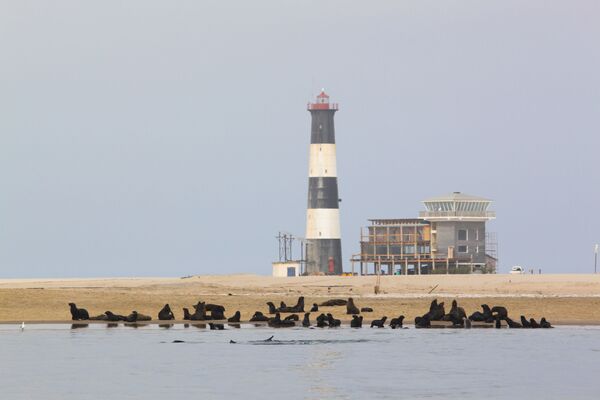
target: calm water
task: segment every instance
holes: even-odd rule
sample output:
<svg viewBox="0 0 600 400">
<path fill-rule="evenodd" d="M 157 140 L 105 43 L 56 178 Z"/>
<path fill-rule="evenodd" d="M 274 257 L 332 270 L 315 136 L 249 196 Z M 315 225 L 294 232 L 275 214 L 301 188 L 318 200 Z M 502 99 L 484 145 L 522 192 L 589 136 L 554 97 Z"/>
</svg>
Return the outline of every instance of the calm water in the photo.
<svg viewBox="0 0 600 400">
<path fill-rule="evenodd" d="M 600 395 L 600 329 L 596 327 L 559 327 L 551 330 L 439 329 L 429 330 L 353 329 L 278 329 L 247 327 L 217 331 L 179 325 L 166 329 L 155 326 L 107 328 L 103 325 L 91 325 L 87 328 L 73 329 L 65 325 L 29 325 L 22 333 L 18 326 L 0 326 L 0 380 L 2 399 L 164 399 L 168 398 L 215 399 L 263 399 L 267 398 L 306 399 L 426 398 L 467 399 L 494 398 L 597 399 Z M 273 343 L 260 342 L 271 335 L 275 335 Z M 171 343 L 182 339 L 187 343 Z"/>
</svg>

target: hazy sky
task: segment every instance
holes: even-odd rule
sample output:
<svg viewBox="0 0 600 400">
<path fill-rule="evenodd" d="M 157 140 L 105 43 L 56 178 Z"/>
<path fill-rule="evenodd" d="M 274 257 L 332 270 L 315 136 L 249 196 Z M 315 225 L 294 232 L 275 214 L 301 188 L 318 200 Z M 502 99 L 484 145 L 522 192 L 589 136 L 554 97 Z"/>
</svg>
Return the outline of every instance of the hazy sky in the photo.
<svg viewBox="0 0 600 400">
<path fill-rule="evenodd" d="M 0 0 L 0 277 L 153 276 L 243 272 L 270 274 L 270 262 L 277 258 L 276 233 L 281 230 L 304 235 L 310 126 L 306 104 L 323 86 L 341 106 L 336 118 L 343 254 L 345 260 L 358 251 L 359 229 L 370 218 L 416 217 L 425 198 L 457 190 L 491 198 L 498 217 L 487 229 L 498 233 L 502 271 L 516 263 L 550 272 L 592 272 L 594 242 L 600 242 L 600 9 L 599 1 L 347 1 L 105 1 L 101 2 Z"/>
</svg>

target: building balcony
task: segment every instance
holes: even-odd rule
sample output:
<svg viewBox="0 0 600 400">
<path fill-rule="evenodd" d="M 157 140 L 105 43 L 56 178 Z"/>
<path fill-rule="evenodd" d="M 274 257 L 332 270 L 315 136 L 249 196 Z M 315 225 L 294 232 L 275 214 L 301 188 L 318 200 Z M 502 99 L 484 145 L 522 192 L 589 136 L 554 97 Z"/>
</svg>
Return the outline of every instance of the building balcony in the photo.
<svg viewBox="0 0 600 400">
<path fill-rule="evenodd" d="M 496 218 L 496 214 L 495 211 L 419 211 L 419 217 L 429 221 L 459 221 L 463 220 L 480 221 L 491 220 Z"/>
</svg>

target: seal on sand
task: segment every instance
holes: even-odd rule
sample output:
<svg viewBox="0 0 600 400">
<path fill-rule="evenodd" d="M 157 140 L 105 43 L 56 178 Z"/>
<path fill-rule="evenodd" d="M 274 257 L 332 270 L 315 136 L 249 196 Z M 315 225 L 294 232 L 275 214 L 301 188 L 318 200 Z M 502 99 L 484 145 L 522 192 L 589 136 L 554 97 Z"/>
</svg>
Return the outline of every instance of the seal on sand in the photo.
<svg viewBox="0 0 600 400">
<path fill-rule="evenodd" d="M 228 319 L 228 322 L 232 323 L 233 322 L 240 322 L 240 319 L 241 315 L 240 311 L 236 311 L 236 312 L 233 316 Z"/>
<path fill-rule="evenodd" d="M 165 306 L 159 311 L 158 315 L 158 319 L 161 320 L 172 320 L 174 319 L 174 315 L 169 305 L 170 304 L 165 304 Z"/>
<path fill-rule="evenodd" d="M 87 310 L 82 308 L 77 308 L 76 304 L 74 303 L 67 303 L 70 307 L 70 312 L 72 316 L 72 320 L 89 320 L 89 314 Z"/>
<path fill-rule="evenodd" d="M 360 314 L 360 310 L 356 307 L 354 303 L 353 298 L 348 298 L 348 300 L 346 306 L 346 310 L 347 308 L 346 314 L 350 315 L 359 314 Z"/>
<path fill-rule="evenodd" d="M 304 316 L 302 323 L 302 326 L 305 327 L 310 327 L 310 313 L 305 313 Z"/>
</svg>

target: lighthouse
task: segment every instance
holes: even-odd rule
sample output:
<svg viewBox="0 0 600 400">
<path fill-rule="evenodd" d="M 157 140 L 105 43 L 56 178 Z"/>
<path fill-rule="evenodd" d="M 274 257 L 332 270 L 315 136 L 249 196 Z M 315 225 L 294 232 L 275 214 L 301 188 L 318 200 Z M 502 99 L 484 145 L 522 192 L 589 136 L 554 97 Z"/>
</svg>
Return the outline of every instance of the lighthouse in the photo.
<svg viewBox="0 0 600 400">
<path fill-rule="evenodd" d="M 339 206 L 338 186 L 337 179 L 335 134 L 334 127 L 334 115 L 339 105 L 330 103 L 328 96 L 323 89 L 316 98 L 316 102 L 308 104 L 308 110 L 311 115 L 311 136 L 309 156 L 309 175 L 306 232 L 306 273 L 311 274 L 341 274 L 343 270 L 342 263 Z"/>
</svg>

